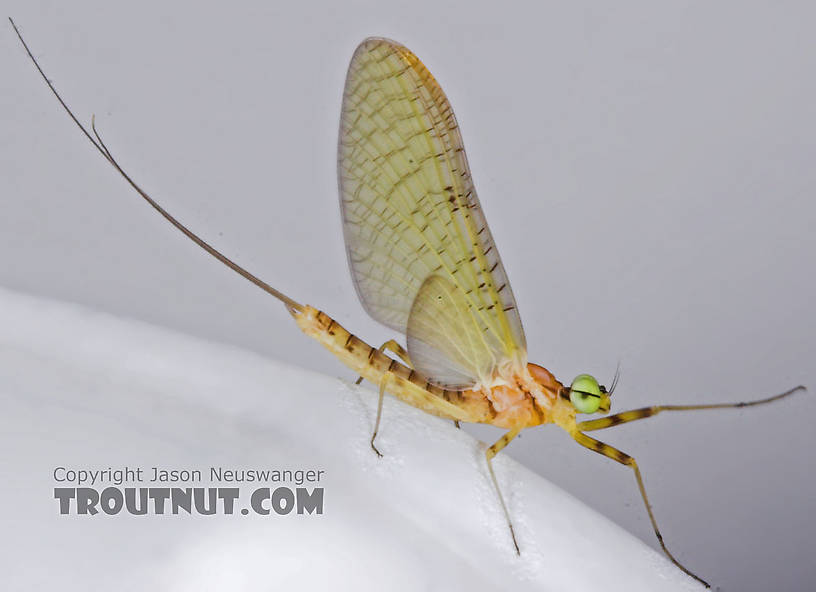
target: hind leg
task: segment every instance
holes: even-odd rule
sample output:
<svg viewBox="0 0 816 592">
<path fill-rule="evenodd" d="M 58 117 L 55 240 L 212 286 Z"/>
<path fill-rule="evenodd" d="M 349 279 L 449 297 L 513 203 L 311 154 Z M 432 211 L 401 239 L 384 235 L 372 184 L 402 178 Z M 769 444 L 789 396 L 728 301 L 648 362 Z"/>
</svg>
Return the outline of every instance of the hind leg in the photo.
<svg viewBox="0 0 816 592">
<path fill-rule="evenodd" d="M 378 349 L 379 352 L 383 353 L 387 350 L 396 354 L 409 368 L 413 368 L 413 366 L 408 355 L 408 353 L 396 340 L 392 339 L 382 344 Z M 365 377 L 359 376 L 355 383 L 355 384 L 359 385 Z"/>
</svg>

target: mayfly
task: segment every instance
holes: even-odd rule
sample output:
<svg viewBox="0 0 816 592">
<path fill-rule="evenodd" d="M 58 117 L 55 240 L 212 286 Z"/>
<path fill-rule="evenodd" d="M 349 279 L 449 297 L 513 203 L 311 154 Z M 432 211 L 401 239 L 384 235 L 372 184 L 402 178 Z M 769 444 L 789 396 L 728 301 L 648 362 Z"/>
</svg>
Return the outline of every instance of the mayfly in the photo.
<svg viewBox="0 0 816 592">
<path fill-rule="evenodd" d="M 525 336 L 511 287 L 478 200 L 455 116 L 439 84 L 420 60 L 404 46 L 383 38 L 367 38 L 355 51 L 348 70 L 342 104 L 338 151 L 338 176 L 345 243 L 353 281 L 363 307 L 376 320 L 406 337 L 406 349 L 392 339 L 375 349 L 316 308 L 298 303 L 227 258 L 180 223 L 139 187 L 115 159 L 92 122 L 89 129 L 79 122 L 45 75 L 12 21 L 15 30 L 33 63 L 67 113 L 104 158 L 162 216 L 211 255 L 282 302 L 303 332 L 319 341 L 353 371 L 379 387 L 377 415 L 370 443 L 376 455 L 381 455 L 375 444 L 385 392 L 427 412 L 457 422 L 487 423 L 508 431 L 486 450 L 486 463 L 517 553 L 520 547 L 492 465 L 492 459 L 524 429 L 553 422 L 565 430 L 577 443 L 632 469 L 655 534 L 664 552 L 676 566 L 708 587 L 707 583 L 683 566 L 667 549 L 648 499 L 641 473 L 634 458 L 586 433 L 654 416 L 660 412 L 744 407 L 779 400 L 805 388 L 801 386 L 768 398 L 748 402 L 699 405 L 658 405 L 580 421 L 577 414 L 608 414 L 618 372 L 608 390 L 589 374 L 580 374 L 567 387 L 542 366 L 528 363 Z"/>
</svg>

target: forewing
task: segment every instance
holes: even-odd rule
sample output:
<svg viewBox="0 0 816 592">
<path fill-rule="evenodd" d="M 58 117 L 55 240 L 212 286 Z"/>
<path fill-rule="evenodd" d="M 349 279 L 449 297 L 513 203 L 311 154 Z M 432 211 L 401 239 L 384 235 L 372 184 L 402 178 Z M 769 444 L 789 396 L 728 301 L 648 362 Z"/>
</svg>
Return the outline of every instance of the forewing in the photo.
<svg viewBox="0 0 816 592">
<path fill-rule="evenodd" d="M 476 196 L 458 126 L 449 103 L 438 83 L 414 54 L 400 44 L 384 39 L 368 39 L 359 46 L 350 64 L 344 93 L 338 154 L 338 170 L 345 239 L 353 279 L 362 304 L 373 318 L 396 330 L 408 333 L 409 352 L 416 369 L 438 384 L 454 383 L 462 389 L 486 377 L 498 364 L 508 360 L 526 362 L 526 345 L 523 330 L 508 280 Z M 460 316 L 443 322 L 441 327 L 468 326 L 465 332 L 444 335 L 439 329 L 431 331 L 425 321 L 409 322 L 415 303 L 426 280 L 435 275 L 447 283 L 432 282 L 429 291 L 454 290 L 450 309 L 434 309 L 435 317 Z M 451 349 L 470 351 L 470 338 L 480 332 L 485 346 L 476 360 L 452 356 Z"/>
</svg>

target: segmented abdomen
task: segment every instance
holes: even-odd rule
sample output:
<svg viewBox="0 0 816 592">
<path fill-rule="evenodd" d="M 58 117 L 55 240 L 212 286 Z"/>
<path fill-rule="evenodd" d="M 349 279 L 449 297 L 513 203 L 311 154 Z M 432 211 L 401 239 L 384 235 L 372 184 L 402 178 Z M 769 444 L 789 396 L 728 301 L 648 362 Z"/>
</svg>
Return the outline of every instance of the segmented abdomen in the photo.
<svg viewBox="0 0 816 592">
<path fill-rule="evenodd" d="M 492 411 L 486 398 L 479 393 L 471 391 L 453 391 L 432 384 L 422 375 L 371 346 L 348 331 L 328 315 L 308 305 L 294 317 L 303 332 L 317 340 L 349 367 L 369 381 L 378 385 L 386 379 L 386 390 L 402 400 L 429 413 L 450 419 L 472 422 L 488 422 Z"/>
</svg>

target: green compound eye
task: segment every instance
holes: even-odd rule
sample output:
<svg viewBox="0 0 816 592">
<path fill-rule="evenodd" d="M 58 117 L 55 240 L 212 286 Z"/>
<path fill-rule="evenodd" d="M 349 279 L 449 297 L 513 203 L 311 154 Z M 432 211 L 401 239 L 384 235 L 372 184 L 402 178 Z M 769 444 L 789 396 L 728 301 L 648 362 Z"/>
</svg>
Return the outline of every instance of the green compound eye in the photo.
<svg viewBox="0 0 816 592">
<path fill-rule="evenodd" d="M 601 402 L 601 391 L 598 382 L 593 376 L 586 374 L 580 374 L 573 381 L 570 388 L 570 401 L 579 413 L 589 414 L 594 413 L 598 410 Z"/>
</svg>

